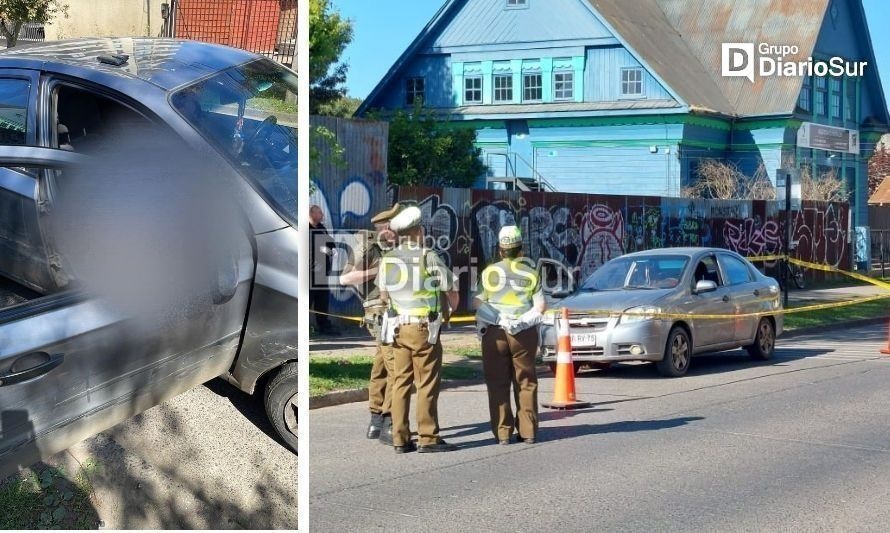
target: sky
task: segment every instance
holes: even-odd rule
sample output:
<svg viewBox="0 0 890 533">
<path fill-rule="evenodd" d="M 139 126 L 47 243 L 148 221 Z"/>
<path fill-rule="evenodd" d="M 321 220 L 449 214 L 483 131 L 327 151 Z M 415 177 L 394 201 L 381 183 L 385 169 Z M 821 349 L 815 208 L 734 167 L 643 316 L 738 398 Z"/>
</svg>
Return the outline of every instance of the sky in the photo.
<svg viewBox="0 0 890 533">
<path fill-rule="evenodd" d="M 349 72 L 347 80 L 348 95 L 364 99 L 443 4 L 445 0 L 332 0 L 332 4 L 346 17 L 354 21 L 354 37 L 341 58 L 349 64 Z M 879 71 L 886 94 L 890 93 L 890 32 L 886 31 L 890 24 L 890 2 L 886 0 L 863 0 Z"/>
</svg>

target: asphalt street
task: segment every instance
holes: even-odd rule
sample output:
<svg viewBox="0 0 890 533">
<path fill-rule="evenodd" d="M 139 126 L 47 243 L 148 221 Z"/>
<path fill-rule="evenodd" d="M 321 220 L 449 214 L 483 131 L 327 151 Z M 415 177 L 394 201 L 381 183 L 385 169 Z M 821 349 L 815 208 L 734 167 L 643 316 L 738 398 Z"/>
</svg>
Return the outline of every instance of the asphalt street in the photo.
<svg viewBox="0 0 890 533">
<path fill-rule="evenodd" d="M 350 404 L 310 411 L 310 522 L 312 531 L 664 531 L 746 531 L 829 530 L 885 531 L 890 520 L 890 359 L 878 353 L 887 342 L 886 324 L 780 339 L 773 361 L 754 363 L 741 350 L 695 358 L 688 376 L 676 379 L 659 378 L 649 364 L 621 364 L 605 371 L 589 371 L 575 381 L 580 397 L 595 404 L 584 411 L 542 411 L 538 444 L 495 445 L 488 427 L 484 384 L 443 391 L 439 405 L 442 436 L 461 447 L 451 453 L 395 455 L 392 449 L 363 438 L 368 416 L 365 404 Z M 540 399 L 552 395 L 552 374 L 540 378 Z"/>
</svg>

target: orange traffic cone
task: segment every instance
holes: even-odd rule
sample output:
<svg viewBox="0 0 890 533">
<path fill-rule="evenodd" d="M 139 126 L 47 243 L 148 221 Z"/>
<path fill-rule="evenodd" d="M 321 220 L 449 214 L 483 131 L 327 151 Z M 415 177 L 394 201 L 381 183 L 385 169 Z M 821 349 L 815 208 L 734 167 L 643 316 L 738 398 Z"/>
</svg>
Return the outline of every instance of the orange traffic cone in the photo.
<svg viewBox="0 0 890 533">
<path fill-rule="evenodd" d="M 881 354 L 890 355 L 890 329 L 888 329 L 888 343 L 886 348 L 882 348 L 880 351 Z"/>
<path fill-rule="evenodd" d="M 572 357 L 571 339 L 569 329 L 568 308 L 562 308 L 562 315 L 558 322 L 557 361 L 553 400 L 547 404 L 542 402 L 542 406 L 553 409 L 577 409 L 591 406 L 589 402 L 576 401 L 574 378 L 574 368 Z"/>
</svg>

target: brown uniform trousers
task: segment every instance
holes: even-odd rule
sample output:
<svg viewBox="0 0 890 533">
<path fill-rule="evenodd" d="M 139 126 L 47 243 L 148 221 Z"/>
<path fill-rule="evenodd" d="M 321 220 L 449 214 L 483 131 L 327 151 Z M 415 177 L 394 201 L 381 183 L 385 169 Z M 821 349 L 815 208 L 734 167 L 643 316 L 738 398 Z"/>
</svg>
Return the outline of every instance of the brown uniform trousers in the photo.
<svg viewBox="0 0 890 533">
<path fill-rule="evenodd" d="M 392 371 L 392 351 L 390 346 L 382 345 L 379 340 L 378 333 L 379 327 L 376 322 L 376 317 L 384 312 L 382 308 L 369 308 L 367 312 L 369 317 L 374 319 L 373 325 L 368 325 L 367 328 L 372 337 L 376 340 L 376 352 L 373 360 L 369 384 L 369 409 L 372 414 L 379 414 L 389 416 L 391 407 L 390 387 L 388 385 L 390 375 Z"/>
<path fill-rule="evenodd" d="M 535 438 L 538 429 L 537 402 L 537 379 L 535 367 L 535 358 L 538 346 L 538 327 L 529 328 L 515 335 L 509 335 L 502 328 L 495 326 L 488 326 L 482 338 L 482 349 L 483 367 L 488 393 L 491 429 L 496 440 L 509 440 L 516 426 L 522 439 Z M 511 406 L 511 385 L 513 384 L 517 407 L 515 419 Z"/>
<path fill-rule="evenodd" d="M 440 340 L 431 346 L 428 342 L 428 327 L 424 324 L 401 324 L 391 348 L 392 352 L 393 370 L 391 378 L 391 410 L 393 429 L 393 446 L 402 446 L 410 441 L 409 413 L 412 384 L 417 388 L 416 420 L 418 429 L 418 445 L 435 444 L 439 442 L 439 429 L 437 405 L 441 381 L 442 349 Z"/>
</svg>

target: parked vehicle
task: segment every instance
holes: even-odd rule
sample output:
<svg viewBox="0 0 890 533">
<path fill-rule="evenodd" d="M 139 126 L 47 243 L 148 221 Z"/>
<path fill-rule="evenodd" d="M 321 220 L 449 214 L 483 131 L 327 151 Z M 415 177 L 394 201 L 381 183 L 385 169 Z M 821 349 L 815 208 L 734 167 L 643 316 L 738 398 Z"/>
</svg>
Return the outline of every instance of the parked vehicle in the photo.
<svg viewBox="0 0 890 533">
<path fill-rule="evenodd" d="M 783 329 L 779 284 L 773 279 L 765 276 L 743 257 L 728 250 L 712 248 L 667 248 L 627 254 L 607 262 L 582 282 L 575 292 L 554 305 L 568 308 L 573 360 L 577 371 L 582 365 L 605 366 L 618 361 L 654 361 L 660 374 L 671 377 L 682 376 L 688 371 L 692 356 L 697 354 L 745 347 L 753 359 L 766 360 L 772 356 L 776 339 Z M 555 368 L 557 339 L 554 315 L 550 314 L 540 330 L 543 360 Z M 734 318 L 747 313 L 764 313 L 760 316 Z M 709 315 L 720 315 L 716 318 L 705 318 Z"/>
<path fill-rule="evenodd" d="M 263 395 L 268 418 L 283 441 L 297 451 L 297 389 L 296 74 L 265 58 L 232 48 L 186 41 L 142 39 L 94 39 L 41 44 L 0 54 L 0 427 L 0 478 L 57 452 L 210 379 L 220 376 L 244 392 Z M 71 258 L 59 236 L 76 235 L 80 227 L 58 230 L 61 205 L 67 197 L 90 198 L 89 179 L 74 179 L 77 172 L 117 151 L 129 131 L 136 139 L 126 147 L 147 178 L 139 182 L 139 194 L 127 193 L 125 175 L 135 167 L 115 162 L 123 178 L 113 183 L 122 196 L 99 206 L 106 215 L 121 216 L 120 225 L 133 233 L 130 242 L 137 250 L 144 233 L 125 208 L 131 200 L 162 202 L 173 216 L 188 210 L 153 189 L 164 180 L 152 180 L 152 160 L 169 170 L 168 154 L 152 150 L 172 141 L 213 169 L 214 186 L 233 206 L 231 217 L 240 229 L 228 235 L 226 260 L 201 257 L 212 285 L 194 288 L 201 300 L 154 324 L 136 320 L 95 294 L 78 265 L 103 264 L 102 258 Z M 202 234 L 221 213 L 189 212 L 193 225 L 186 229 L 164 219 L 162 240 L 175 245 L 187 229 L 204 250 Z M 170 279 L 154 278 L 158 292 L 189 286 L 172 267 Z M 110 283 L 136 279 L 114 266 L 107 268 Z M 182 188 L 194 185 L 183 169 Z"/>
</svg>

